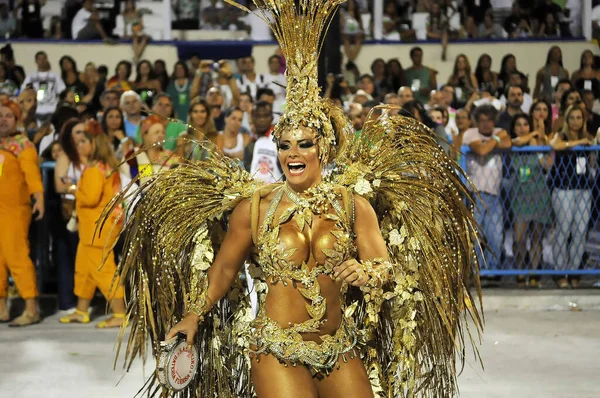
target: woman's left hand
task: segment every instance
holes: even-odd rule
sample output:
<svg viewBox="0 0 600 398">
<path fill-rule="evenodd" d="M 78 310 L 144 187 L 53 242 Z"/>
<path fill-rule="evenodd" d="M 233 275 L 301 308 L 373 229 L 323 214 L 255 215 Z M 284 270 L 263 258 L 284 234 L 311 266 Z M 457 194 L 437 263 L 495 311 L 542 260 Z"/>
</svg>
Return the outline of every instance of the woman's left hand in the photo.
<svg viewBox="0 0 600 398">
<path fill-rule="evenodd" d="M 350 259 L 333 268 L 334 276 L 336 281 L 344 281 L 350 285 L 360 287 L 366 285 L 368 281 L 368 277 L 364 271 L 362 265 L 355 259 Z"/>
</svg>

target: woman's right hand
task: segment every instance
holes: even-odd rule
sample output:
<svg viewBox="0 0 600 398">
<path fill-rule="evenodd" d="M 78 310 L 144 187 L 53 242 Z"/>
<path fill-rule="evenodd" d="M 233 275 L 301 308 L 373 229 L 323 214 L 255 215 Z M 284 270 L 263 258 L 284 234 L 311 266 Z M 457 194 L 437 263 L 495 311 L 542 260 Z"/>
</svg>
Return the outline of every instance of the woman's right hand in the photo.
<svg viewBox="0 0 600 398">
<path fill-rule="evenodd" d="M 194 314 L 189 313 L 181 321 L 171 328 L 167 335 L 166 334 L 165 340 L 168 340 L 174 337 L 179 333 L 186 335 L 186 341 L 188 345 L 193 345 L 195 335 L 198 329 L 198 324 L 201 318 Z"/>
</svg>

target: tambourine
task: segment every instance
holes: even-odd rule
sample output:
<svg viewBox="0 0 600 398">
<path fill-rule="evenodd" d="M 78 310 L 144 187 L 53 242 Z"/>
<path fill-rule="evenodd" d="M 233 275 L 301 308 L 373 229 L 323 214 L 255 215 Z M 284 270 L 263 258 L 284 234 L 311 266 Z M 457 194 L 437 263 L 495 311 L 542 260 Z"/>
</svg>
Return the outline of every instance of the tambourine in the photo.
<svg viewBox="0 0 600 398">
<path fill-rule="evenodd" d="M 188 347 L 183 335 L 178 335 L 169 340 L 160 343 L 160 352 L 158 357 L 157 374 L 159 382 L 164 386 L 175 391 L 179 391 L 187 387 L 193 380 L 196 374 L 198 363 L 198 352 L 195 346 Z"/>
</svg>

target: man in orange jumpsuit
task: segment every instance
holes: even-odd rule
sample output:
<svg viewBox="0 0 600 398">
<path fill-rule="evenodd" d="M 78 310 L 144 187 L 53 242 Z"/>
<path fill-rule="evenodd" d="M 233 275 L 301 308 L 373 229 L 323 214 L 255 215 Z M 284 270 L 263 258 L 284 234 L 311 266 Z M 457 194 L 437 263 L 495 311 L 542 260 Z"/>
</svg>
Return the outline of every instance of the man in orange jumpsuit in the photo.
<svg viewBox="0 0 600 398">
<path fill-rule="evenodd" d="M 9 322 L 9 314 L 7 303 L 8 270 L 14 280 L 21 296 L 25 301 L 25 311 L 17 318 L 12 321 L 8 326 L 27 326 L 41 322 L 36 299 L 38 295 L 36 275 L 34 265 L 29 256 L 28 232 L 32 214 L 37 214 L 36 220 L 42 219 L 44 211 L 43 185 L 35 146 L 28 140 L 27 136 L 17 131 L 16 127 L 21 115 L 20 106 L 10 100 L 0 104 L 0 292 L 0 322 Z"/>
</svg>

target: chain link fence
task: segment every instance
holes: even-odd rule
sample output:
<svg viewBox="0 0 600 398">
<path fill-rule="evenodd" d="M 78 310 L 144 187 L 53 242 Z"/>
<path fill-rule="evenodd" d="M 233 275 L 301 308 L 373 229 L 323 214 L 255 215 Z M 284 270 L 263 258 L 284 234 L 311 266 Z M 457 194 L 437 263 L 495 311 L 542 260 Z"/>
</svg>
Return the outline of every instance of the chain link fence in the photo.
<svg viewBox="0 0 600 398">
<path fill-rule="evenodd" d="M 472 152 L 467 145 L 462 150 L 461 165 L 474 185 L 479 190 L 474 209 L 475 216 L 486 242 L 478 253 L 480 259 L 485 258 L 482 275 L 487 276 L 510 275 L 552 275 L 556 277 L 575 276 L 585 274 L 600 274 L 600 226 L 598 222 L 600 215 L 600 174 L 598 170 L 598 154 L 600 146 L 575 148 L 560 152 L 539 146 L 515 148 L 508 152 L 494 152 L 482 157 Z"/>
</svg>

